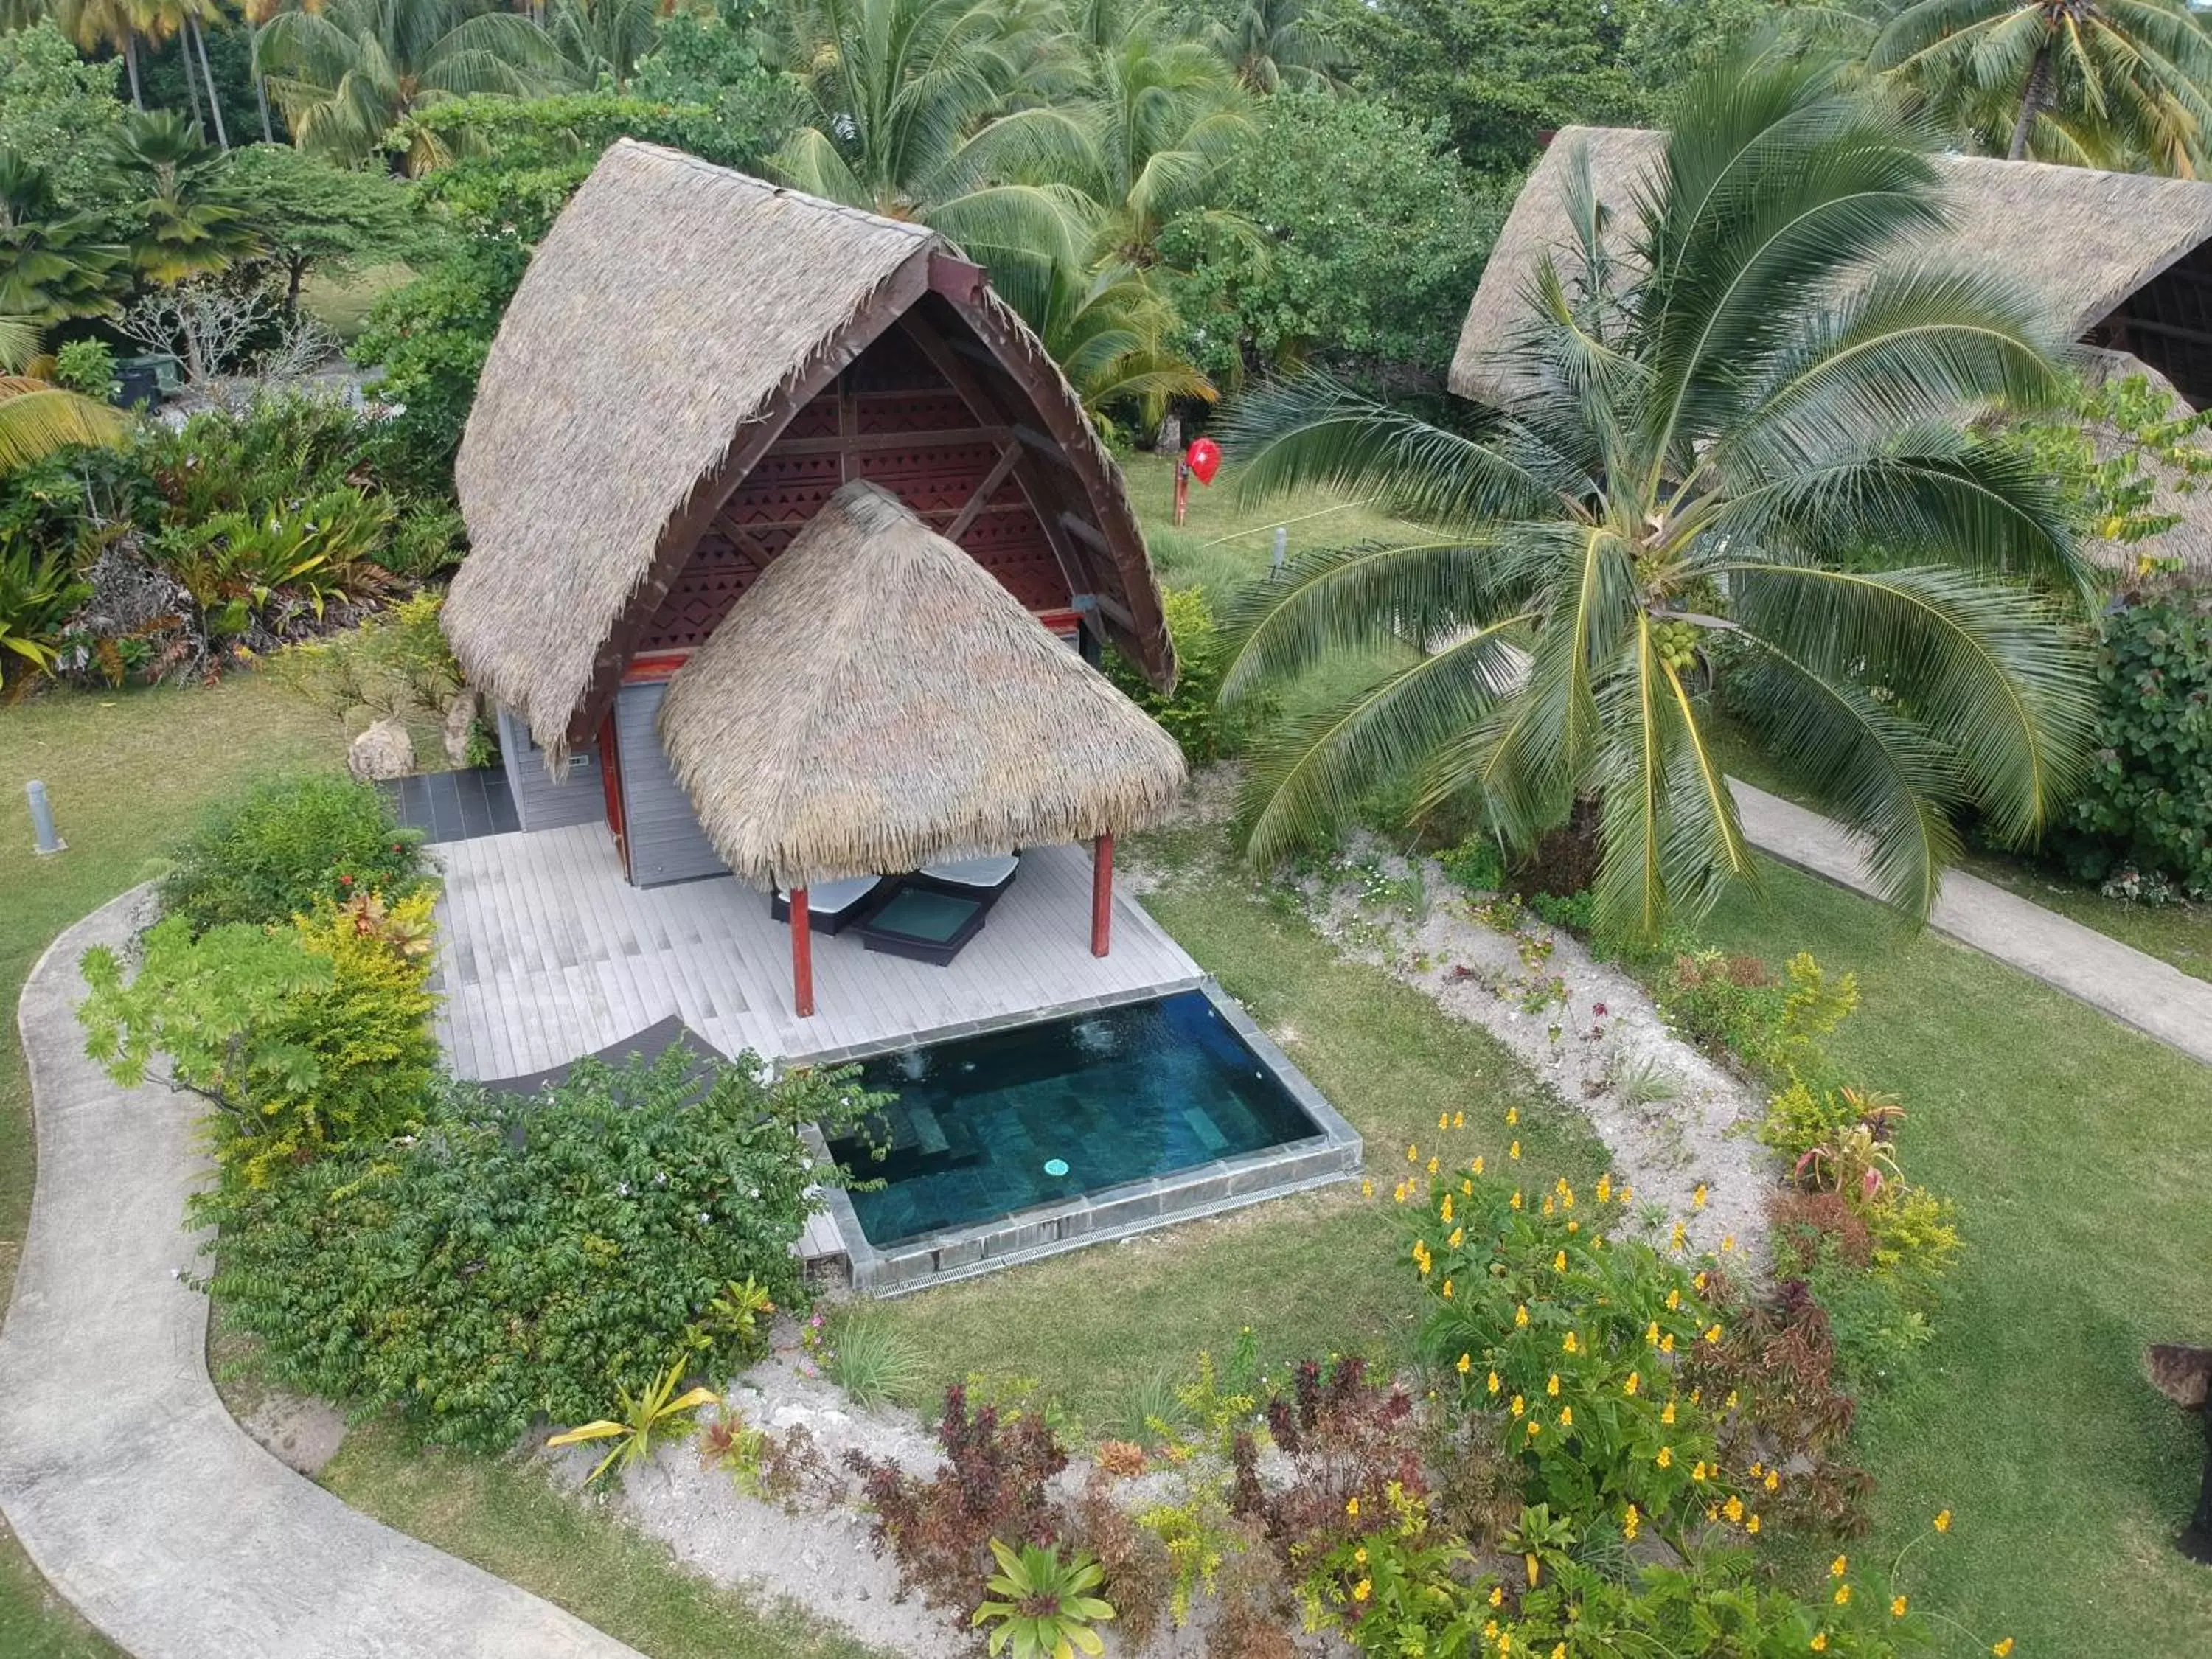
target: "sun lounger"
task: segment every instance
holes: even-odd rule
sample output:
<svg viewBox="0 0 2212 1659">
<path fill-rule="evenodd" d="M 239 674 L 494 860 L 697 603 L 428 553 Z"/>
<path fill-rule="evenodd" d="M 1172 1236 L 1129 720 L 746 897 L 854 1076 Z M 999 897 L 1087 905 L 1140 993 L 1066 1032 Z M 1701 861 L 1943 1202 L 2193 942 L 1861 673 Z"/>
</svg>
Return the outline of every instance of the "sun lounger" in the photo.
<svg viewBox="0 0 2212 1659">
<path fill-rule="evenodd" d="M 949 963 L 983 926 L 989 903 L 986 899 L 948 892 L 910 880 L 867 913 L 858 930 L 867 950 L 942 965 Z"/>
<path fill-rule="evenodd" d="M 825 883 L 807 890 L 810 931 L 835 936 L 864 915 L 871 901 L 885 897 L 884 878 L 876 876 L 866 876 Z M 790 893 L 779 888 L 771 897 L 770 910 L 775 921 L 788 922 L 790 914 Z"/>
<path fill-rule="evenodd" d="M 1001 896 L 1018 873 L 1018 854 L 1010 854 L 925 866 L 905 878 L 908 885 L 920 887 L 955 896 L 975 899 L 988 908 Z"/>
</svg>

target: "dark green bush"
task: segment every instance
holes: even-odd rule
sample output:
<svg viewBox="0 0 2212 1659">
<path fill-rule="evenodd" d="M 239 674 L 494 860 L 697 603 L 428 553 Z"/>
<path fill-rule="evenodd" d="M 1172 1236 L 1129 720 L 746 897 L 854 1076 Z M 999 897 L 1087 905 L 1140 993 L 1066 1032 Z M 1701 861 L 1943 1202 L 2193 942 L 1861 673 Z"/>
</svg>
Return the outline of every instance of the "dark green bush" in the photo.
<svg viewBox="0 0 2212 1659">
<path fill-rule="evenodd" d="M 1164 616 L 1177 658 L 1178 678 L 1173 693 L 1163 696 L 1146 682 L 1140 672 L 1117 653 L 1109 653 L 1106 663 L 1109 678 L 1174 737 L 1193 765 L 1206 764 L 1234 750 L 1240 725 L 1219 708 L 1218 694 L 1228 660 L 1212 608 L 1202 588 L 1170 588 L 1163 593 Z"/>
<path fill-rule="evenodd" d="M 881 1102 L 854 1089 L 850 1073 L 804 1073 L 764 1085 L 750 1055 L 719 1070 L 702 1093 L 686 1079 L 686 1054 L 618 1070 L 586 1062 L 551 1093 L 526 1100 L 455 1085 L 430 1099 L 420 1135 L 320 1157 L 264 1187 L 219 1188 L 196 1200 L 195 1220 L 221 1227 L 213 1290 L 238 1326 L 260 1338 L 276 1380 L 363 1410 L 397 1407 L 438 1443 L 492 1451 L 511 1445 L 539 1416 L 569 1424 L 607 1414 L 623 1385 L 635 1389 L 682 1353 L 712 1346 L 710 1302 L 750 1276 L 780 1306 L 802 1300 L 799 1264 L 791 1251 L 810 1208 L 806 1188 L 832 1173 L 811 1161 L 797 1126 L 817 1121 L 833 1135 Z"/>
<path fill-rule="evenodd" d="M 167 914 L 185 917 L 196 933 L 227 922 L 277 924 L 313 911 L 319 900 L 339 903 L 362 893 L 380 892 L 394 901 L 419 889 L 426 879 L 421 831 L 398 825 L 385 798 L 374 786 L 335 775 L 309 775 L 267 781 L 214 807 L 196 833 L 176 851 L 177 866 L 161 884 L 161 899 Z"/>
<path fill-rule="evenodd" d="M 2157 584 L 2123 597 L 2102 618 L 2097 666 L 2101 702 L 2087 782 L 2074 805 L 2061 848 L 2075 874 L 2135 895 L 2172 886 L 2196 895 L 2212 892 L 2212 586 L 2173 581 Z"/>
</svg>

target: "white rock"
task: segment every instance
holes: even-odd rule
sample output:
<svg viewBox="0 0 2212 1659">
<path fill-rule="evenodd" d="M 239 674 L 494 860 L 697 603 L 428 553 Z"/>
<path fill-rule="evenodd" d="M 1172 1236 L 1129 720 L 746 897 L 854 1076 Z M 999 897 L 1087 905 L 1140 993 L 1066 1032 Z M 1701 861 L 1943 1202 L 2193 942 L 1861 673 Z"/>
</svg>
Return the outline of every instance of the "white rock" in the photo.
<svg viewBox="0 0 2212 1659">
<path fill-rule="evenodd" d="M 413 743 L 404 726 L 395 717 L 377 720 L 352 741 L 348 754 L 348 769 L 357 780 L 379 781 L 405 777 L 416 770 Z"/>
</svg>

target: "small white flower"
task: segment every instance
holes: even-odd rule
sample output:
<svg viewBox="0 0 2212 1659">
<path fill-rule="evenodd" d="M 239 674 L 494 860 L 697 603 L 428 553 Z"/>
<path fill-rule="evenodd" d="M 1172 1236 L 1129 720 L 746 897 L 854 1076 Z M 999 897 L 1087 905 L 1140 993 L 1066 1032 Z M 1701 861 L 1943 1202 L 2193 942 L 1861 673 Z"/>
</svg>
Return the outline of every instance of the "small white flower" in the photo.
<svg viewBox="0 0 2212 1659">
<path fill-rule="evenodd" d="M 618 1195 L 626 1198 L 631 1194 L 631 1189 L 629 1184 L 626 1182 L 617 1182 L 617 1191 Z"/>
</svg>

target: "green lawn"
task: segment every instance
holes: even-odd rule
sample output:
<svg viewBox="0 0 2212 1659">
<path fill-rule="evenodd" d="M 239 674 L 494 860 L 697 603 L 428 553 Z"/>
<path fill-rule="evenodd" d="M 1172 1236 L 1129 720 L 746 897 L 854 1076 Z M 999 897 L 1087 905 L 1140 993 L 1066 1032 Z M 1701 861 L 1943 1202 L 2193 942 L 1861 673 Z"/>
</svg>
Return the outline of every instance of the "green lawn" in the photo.
<svg viewBox="0 0 2212 1659">
<path fill-rule="evenodd" d="M 35 1176 L 27 1082 L 13 1015 L 17 995 L 31 965 L 60 929 L 159 869 L 160 852 L 183 834 L 208 801 L 259 773 L 338 763 L 343 749 L 335 722 L 267 682 L 239 676 L 215 689 L 52 695 L 0 709 L 0 1000 L 9 1015 L 0 1051 L 0 1298 L 11 1285 Z M 657 1659 L 866 1659 L 861 1648 L 817 1636 L 802 1621 L 680 1571 L 660 1547 L 556 1496 L 532 1471 L 484 1460 L 416 1455 L 398 1433 L 380 1425 L 356 1431 L 325 1474 L 325 1483 L 355 1506 L 549 1596 Z M 13 1659 L 109 1659 L 118 1653 L 53 1595 L 3 1525 L 0 1528 L 0 1652 Z M 31 777 L 46 782 L 68 850 L 52 860 L 33 858 L 20 791 Z"/>
<path fill-rule="evenodd" d="M 394 263 L 368 267 L 342 278 L 327 276 L 318 271 L 310 272 L 301 287 L 301 307 L 331 330 L 343 342 L 350 342 L 361 332 L 371 308 L 385 295 L 411 280 L 416 273 L 403 263 Z"/>
<path fill-rule="evenodd" d="M 46 696 L 0 708 L 0 1004 L 9 1014 L 0 1051 L 0 1298 L 10 1289 L 35 1178 L 27 1086 L 13 1012 L 22 982 L 38 956 L 62 928 L 152 872 L 160 850 L 182 833 L 209 799 L 254 773 L 337 757 L 337 739 L 327 720 L 268 684 L 240 678 L 213 690 L 177 690 Z M 0 1528 L 0 1652 L 63 1659 L 117 1652 L 53 1596 L 4 1528 Z M 21 790 L 32 777 L 46 781 L 68 851 L 51 860 L 34 858 Z"/>
<path fill-rule="evenodd" d="M 1957 1511 L 1958 1528 L 1938 1549 L 1915 1548 L 1915 1599 L 1956 1614 L 1986 1639 L 2014 1633 L 2022 1656 L 2107 1654 L 2168 1659 L 2212 1652 L 2212 1573 L 2181 1560 L 2168 1546 L 2193 1504 L 2204 1446 L 2202 1425 L 2156 1395 L 2141 1375 L 2143 1344 L 2212 1337 L 2212 1206 L 2205 1201 L 2205 1129 L 2212 1121 L 2212 1073 L 2032 980 L 1932 935 L 1908 937 L 1875 904 L 1795 872 L 1768 866 L 1765 902 L 1739 896 L 1706 929 L 1717 944 L 1778 960 L 1800 947 L 1859 975 L 1864 1003 L 1835 1042 L 1838 1055 L 1873 1085 L 1898 1091 L 1910 1111 L 1899 1146 L 1909 1175 L 1959 1203 L 1968 1250 L 1923 1374 L 1861 1413 L 1863 1454 L 1879 1482 L 1875 1553 L 1892 1552 L 1944 1506 Z M 1952 1649 L 1962 1659 L 1978 1650 L 1961 1637 Z"/>
<path fill-rule="evenodd" d="M 1173 880 L 1144 903 L 1253 1015 L 1364 1137 L 1376 1196 L 1348 1184 L 889 1303 L 883 1312 L 922 1354 L 932 1386 L 974 1374 L 1034 1381 L 1094 1432 L 1119 1427 L 1133 1389 L 1168 1370 L 1183 1373 L 1202 1347 L 1219 1354 L 1249 1325 L 1267 1363 L 1354 1351 L 1395 1363 L 1408 1358 L 1419 1304 L 1414 1279 L 1399 1257 L 1401 1213 L 1389 1200 L 1409 1143 L 1463 1164 L 1479 1153 L 1499 1162 L 1516 1134 L 1532 1172 L 1583 1182 L 1601 1171 L 1603 1153 L 1581 1118 L 1546 1100 L 1526 1070 L 1486 1032 L 1445 1017 L 1427 997 L 1371 969 L 1345 961 L 1304 921 L 1212 858 L 1212 832 L 1182 832 L 1174 850 L 1189 860 Z M 1436 1120 L 1441 1112 L 1465 1113 L 1466 1127 L 1439 1133 Z M 1510 1132 L 1502 1120 L 1508 1107 L 1520 1106 L 1523 1121 Z"/>
<path fill-rule="evenodd" d="M 1175 463 L 1147 453 L 1125 457 L 1121 463 L 1162 581 L 1172 586 L 1203 586 L 1217 606 L 1245 581 L 1268 568 L 1275 527 L 1285 528 L 1289 554 L 1370 540 L 1410 538 L 1423 534 L 1418 528 L 1359 503 L 1344 503 L 1324 493 L 1306 493 L 1256 505 L 1240 498 L 1232 468 L 1224 468 L 1209 489 L 1193 483 L 1186 523 L 1180 532 L 1171 526 Z"/>
</svg>

